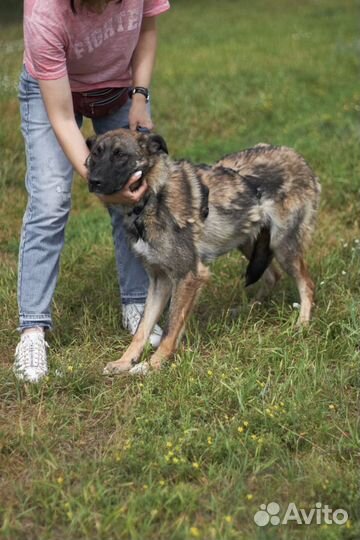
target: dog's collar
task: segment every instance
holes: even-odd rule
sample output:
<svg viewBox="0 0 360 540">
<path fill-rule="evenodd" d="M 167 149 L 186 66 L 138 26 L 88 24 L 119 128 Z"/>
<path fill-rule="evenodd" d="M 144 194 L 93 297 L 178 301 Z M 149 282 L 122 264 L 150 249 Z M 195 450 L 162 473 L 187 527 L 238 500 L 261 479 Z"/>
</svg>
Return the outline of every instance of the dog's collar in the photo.
<svg viewBox="0 0 360 540">
<path fill-rule="evenodd" d="M 150 193 L 146 193 L 139 203 L 130 210 L 127 215 L 130 217 L 130 216 L 134 214 L 137 216 L 138 216 L 142 213 L 146 206 L 149 201 L 150 197 Z"/>
</svg>

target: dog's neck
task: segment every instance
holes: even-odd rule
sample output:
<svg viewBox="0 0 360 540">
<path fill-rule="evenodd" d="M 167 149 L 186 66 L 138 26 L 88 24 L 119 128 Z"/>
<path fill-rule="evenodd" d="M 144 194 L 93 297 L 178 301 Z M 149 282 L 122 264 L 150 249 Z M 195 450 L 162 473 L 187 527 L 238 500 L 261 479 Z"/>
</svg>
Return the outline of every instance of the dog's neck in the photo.
<svg viewBox="0 0 360 540">
<path fill-rule="evenodd" d="M 148 185 L 150 190 L 154 192 L 155 194 L 159 192 L 161 188 L 165 185 L 169 175 L 167 172 L 170 168 L 170 159 L 163 159 L 163 157 L 160 159 L 155 157 L 154 163 L 150 166 L 148 171 L 144 179 L 145 179 Z"/>
<path fill-rule="evenodd" d="M 131 191 L 135 191 L 140 188 L 144 181 L 148 184 L 148 190 L 144 194 L 141 200 L 133 205 L 123 205 L 126 207 L 128 216 L 133 214 L 138 215 L 142 213 L 150 199 L 151 195 L 152 194 L 156 195 L 160 190 L 162 186 L 167 182 L 161 179 L 167 178 L 167 175 L 164 175 L 164 170 L 169 168 L 169 164 L 161 160 L 156 160 L 154 164 L 150 166 L 145 175 L 140 178 L 138 182 L 134 183 Z"/>
</svg>

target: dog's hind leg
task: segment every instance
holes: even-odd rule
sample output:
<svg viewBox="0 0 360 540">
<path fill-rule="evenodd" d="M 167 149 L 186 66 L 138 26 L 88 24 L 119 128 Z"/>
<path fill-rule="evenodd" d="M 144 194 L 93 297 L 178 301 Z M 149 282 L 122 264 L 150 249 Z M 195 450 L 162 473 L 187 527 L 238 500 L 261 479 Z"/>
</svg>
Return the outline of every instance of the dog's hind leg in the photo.
<svg viewBox="0 0 360 540">
<path fill-rule="evenodd" d="M 163 361 L 169 358 L 176 350 L 185 327 L 185 324 L 191 312 L 202 287 L 207 281 L 209 277 L 209 270 L 199 262 L 196 274 L 188 273 L 185 278 L 180 281 L 176 286 L 172 296 L 169 311 L 168 327 L 159 347 L 150 360 L 150 364 L 153 369 L 159 369 Z"/>
<path fill-rule="evenodd" d="M 158 321 L 165 307 L 170 295 L 171 289 L 171 284 L 169 280 L 165 275 L 159 276 L 150 276 L 150 283 L 143 317 L 130 345 L 121 358 L 118 360 L 107 364 L 104 370 L 104 374 L 115 374 L 130 370 L 137 363 L 154 326 Z"/>
<path fill-rule="evenodd" d="M 310 275 L 306 264 L 302 255 L 298 255 L 291 257 L 288 250 L 284 253 L 279 250 L 275 250 L 275 256 L 282 268 L 291 276 L 296 280 L 297 286 L 299 292 L 301 304 L 298 325 L 307 324 L 310 320 L 312 307 L 314 299 L 314 293 L 315 287 Z"/>
</svg>

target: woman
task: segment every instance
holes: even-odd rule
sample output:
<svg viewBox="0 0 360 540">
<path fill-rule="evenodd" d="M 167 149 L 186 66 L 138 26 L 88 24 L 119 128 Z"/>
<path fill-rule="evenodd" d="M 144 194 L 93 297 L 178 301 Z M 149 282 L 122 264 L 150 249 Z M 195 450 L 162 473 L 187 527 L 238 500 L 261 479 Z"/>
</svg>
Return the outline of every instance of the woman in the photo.
<svg viewBox="0 0 360 540">
<path fill-rule="evenodd" d="M 99 134 L 112 129 L 123 127 L 151 129 L 153 125 L 149 114 L 148 93 L 155 59 L 156 45 L 156 17 L 169 8 L 168 0 L 24 0 L 24 67 L 20 80 L 20 106 L 27 161 L 26 187 L 28 192 L 28 202 L 23 222 L 19 255 L 18 295 L 21 338 L 16 350 L 14 371 L 18 378 L 32 382 L 38 382 L 48 372 L 45 330 L 52 327 L 51 306 L 58 275 L 60 256 L 64 240 L 64 232 L 71 205 L 71 186 L 74 169 L 85 180 L 87 175 L 85 164 L 89 151 L 80 130 L 83 116 L 91 117 L 95 132 Z M 129 251 L 123 233 L 121 213 L 110 210 L 123 309 L 123 324 L 131 333 L 135 333 L 143 311 L 148 285 L 147 275 L 140 263 Z M 119 194 L 103 197 L 103 201 L 112 203 L 137 202 L 143 197 L 146 184 L 133 193 L 129 188 L 139 178 L 133 177 Z M 161 331 L 158 327 L 150 340 L 155 347 L 160 341 Z"/>
</svg>

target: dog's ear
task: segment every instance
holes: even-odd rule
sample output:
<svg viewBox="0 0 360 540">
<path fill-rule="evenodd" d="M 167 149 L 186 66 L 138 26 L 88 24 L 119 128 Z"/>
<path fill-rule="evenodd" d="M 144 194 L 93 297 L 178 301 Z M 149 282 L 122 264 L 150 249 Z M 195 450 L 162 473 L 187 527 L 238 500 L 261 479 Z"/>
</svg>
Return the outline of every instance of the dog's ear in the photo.
<svg viewBox="0 0 360 540">
<path fill-rule="evenodd" d="M 154 134 L 151 134 L 147 135 L 146 143 L 146 147 L 149 154 L 152 155 L 161 153 L 165 153 L 168 154 L 168 150 L 167 145 L 164 139 L 160 135 Z"/>
<path fill-rule="evenodd" d="M 86 140 L 86 144 L 89 150 L 91 151 L 96 141 L 97 137 L 98 136 L 94 135 L 92 136 L 87 138 Z"/>
</svg>

